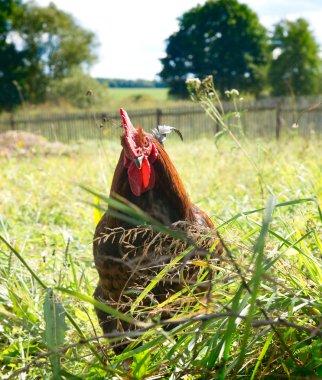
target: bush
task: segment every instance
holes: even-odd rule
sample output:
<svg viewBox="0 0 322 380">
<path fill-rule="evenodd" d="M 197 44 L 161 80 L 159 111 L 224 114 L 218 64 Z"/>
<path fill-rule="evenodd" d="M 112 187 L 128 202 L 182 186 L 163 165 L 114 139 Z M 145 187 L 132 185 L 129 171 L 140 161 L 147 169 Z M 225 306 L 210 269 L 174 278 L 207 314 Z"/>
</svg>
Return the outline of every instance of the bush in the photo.
<svg viewBox="0 0 322 380">
<path fill-rule="evenodd" d="M 97 105 L 104 105 L 108 100 L 108 91 L 105 86 L 100 84 L 96 79 L 82 73 L 77 72 L 70 76 L 59 80 L 52 81 L 47 92 L 47 99 L 52 101 L 63 98 L 75 107 L 82 108 L 87 108 L 94 104 Z"/>
</svg>

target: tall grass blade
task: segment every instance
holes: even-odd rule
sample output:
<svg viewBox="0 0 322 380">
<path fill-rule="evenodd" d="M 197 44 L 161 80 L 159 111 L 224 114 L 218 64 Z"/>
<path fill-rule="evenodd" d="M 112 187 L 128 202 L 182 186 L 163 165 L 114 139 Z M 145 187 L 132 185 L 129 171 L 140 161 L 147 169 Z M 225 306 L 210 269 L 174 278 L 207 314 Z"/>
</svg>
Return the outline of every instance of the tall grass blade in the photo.
<svg viewBox="0 0 322 380">
<path fill-rule="evenodd" d="M 47 288 L 46 294 L 43 307 L 44 311 L 45 328 L 45 332 L 44 336 L 48 348 L 52 353 L 50 357 L 51 367 L 52 365 L 53 378 L 58 380 L 62 378 L 61 375 L 61 370 L 59 349 L 63 345 L 64 341 L 65 335 L 67 328 L 65 321 L 65 314 L 64 309 L 62 305 L 57 299 L 54 294 L 52 288 Z"/>
<path fill-rule="evenodd" d="M 136 321 L 135 319 L 122 313 L 111 307 L 98 301 L 94 298 L 83 294 L 79 292 L 75 291 L 66 288 L 56 287 L 57 290 L 70 295 L 78 299 L 91 304 L 95 307 L 115 317 L 131 324 L 140 325 L 141 327 L 145 326 L 145 324 L 141 322 Z"/>
<path fill-rule="evenodd" d="M 33 278 L 40 284 L 43 289 L 48 289 L 47 285 L 43 282 L 24 259 L 14 247 L 12 247 L 0 234 L 0 240 L 2 240 L 11 251 L 22 263 L 25 267 L 30 273 Z M 78 333 L 81 337 L 81 338 L 85 338 L 85 337 L 83 333 L 75 321 L 69 313 L 65 312 L 66 317 L 72 324 Z M 91 344 L 88 343 L 87 345 L 95 356 L 99 359 L 99 357 L 96 351 Z"/>
<path fill-rule="evenodd" d="M 260 354 L 258 358 L 250 380 L 254 380 L 258 369 L 268 349 L 273 337 L 274 333 L 272 331 L 268 336 Z"/>
<path fill-rule="evenodd" d="M 159 222 L 148 214 L 143 211 L 138 207 L 127 200 L 120 197 L 116 199 L 104 196 L 83 185 L 79 185 L 82 189 L 91 194 L 97 197 L 102 200 L 111 207 L 108 212 L 113 216 L 130 223 L 134 225 L 143 224 L 143 225 L 147 224 L 151 226 L 155 231 L 160 232 L 181 240 L 186 241 L 187 239 L 184 233 L 172 229 L 166 226 Z M 100 210 L 104 210 L 101 206 L 94 203 L 85 202 Z"/>
<path fill-rule="evenodd" d="M 24 266 L 30 273 L 35 280 L 45 289 L 47 289 L 47 287 L 44 283 L 32 269 L 20 254 L 9 242 L 7 242 L 5 238 L 3 238 L 0 234 L 0 241 L 1 239 L 4 243 L 10 250 L 20 261 Z"/>
<path fill-rule="evenodd" d="M 269 226 L 272 219 L 273 214 L 274 210 L 274 198 L 270 198 L 267 205 L 260 234 L 256 244 L 254 248 L 254 253 L 256 257 L 254 272 L 252 283 L 250 305 L 245 325 L 244 333 L 241 344 L 239 356 L 237 362 L 237 369 L 241 366 L 247 353 L 246 350 L 251 329 L 252 321 L 255 311 L 256 302 L 260 285 L 262 275 L 264 268 L 264 256 L 265 240 L 269 230 Z"/>
<path fill-rule="evenodd" d="M 317 200 L 317 204 L 320 220 L 322 223 L 322 210 Z"/>
<path fill-rule="evenodd" d="M 248 211 L 241 212 L 235 215 L 217 227 L 217 229 L 221 228 L 226 225 L 230 223 L 243 216 L 247 216 L 256 213 L 266 210 L 265 206 L 264 208 L 260 208 Z M 302 198 L 290 201 L 288 201 L 276 204 L 275 207 L 276 208 L 282 207 L 295 205 L 308 202 L 312 202 L 317 203 L 316 198 L 308 197 L 310 198 Z M 322 221 L 322 214 L 320 209 L 319 211 L 321 219 Z"/>
<path fill-rule="evenodd" d="M 140 303 L 147 295 L 159 282 L 166 274 L 166 273 L 176 265 L 189 251 L 189 248 L 186 250 L 181 254 L 176 257 L 163 269 L 158 273 L 155 277 L 145 288 L 131 305 L 131 312 L 133 313 L 135 309 Z"/>
<path fill-rule="evenodd" d="M 228 320 L 227 329 L 225 334 L 224 343 L 223 359 L 224 363 L 226 363 L 229 357 L 232 341 L 233 343 L 234 333 L 237 325 L 236 321 L 236 317 L 232 316 L 228 318 Z M 243 286 L 241 286 L 238 291 L 232 302 L 232 308 L 231 306 L 232 311 L 238 313 L 239 311 L 239 304 L 244 290 Z M 220 380 L 225 379 L 226 375 L 226 366 L 223 365 L 222 369 L 219 374 L 219 378 Z"/>
</svg>

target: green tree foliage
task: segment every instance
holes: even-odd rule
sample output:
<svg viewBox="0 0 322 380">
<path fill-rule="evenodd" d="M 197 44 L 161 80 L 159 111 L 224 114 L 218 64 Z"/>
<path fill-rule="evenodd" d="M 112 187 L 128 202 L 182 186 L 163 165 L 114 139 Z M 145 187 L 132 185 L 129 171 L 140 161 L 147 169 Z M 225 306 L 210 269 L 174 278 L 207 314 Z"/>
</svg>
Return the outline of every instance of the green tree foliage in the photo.
<svg viewBox="0 0 322 380">
<path fill-rule="evenodd" d="M 52 3 L 47 7 L 41 7 L 37 6 L 33 3 L 29 3 L 26 9 L 22 11 L 15 21 L 15 28 L 23 42 L 27 55 L 28 79 L 27 83 L 29 99 L 33 101 L 39 101 L 44 100 L 47 87 L 50 81 L 67 77 L 77 68 L 87 68 L 95 61 L 95 55 L 92 51 L 96 44 L 95 37 L 93 33 L 82 28 L 78 25 L 72 16 L 60 10 Z"/>
<path fill-rule="evenodd" d="M 40 7 L 32 2 L 23 3 L 22 0 L 0 0 L 0 110 L 12 108 L 24 99 L 33 102 L 40 102 L 46 100 L 47 91 L 52 82 L 72 76 L 75 71 L 86 71 L 96 58 L 94 51 L 96 44 L 95 36 L 92 32 L 85 30 L 79 26 L 72 16 L 60 10 L 52 3 L 47 7 Z"/>
<path fill-rule="evenodd" d="M 167 40 L 166 57 L 161 60 L 163 67 L 160 76 L 169 84 L 171 95 L 186 95 L 185 80 L 192 76 L 203 77 L 210 74 L 214 76 L 217 87 L 223 91 L 235 87 L 258 95 L 264 86 L 264 69 L 268 56 L 268 43 L 265 29 L 259 22 L 257 15 L 245 5 L 241 4 L 236 0 L 209 0 L 204 5 L 195 7 L 184 14 L 179 20 L 179 31 L 171 35 Z"/>
<path fill-rule="evenodd" d="M 313 94 L 319 92 L 319 87 L 321 68 L 321 61 L 319 57 L 319 46 L 309 28 L 309 23 L 300 17 L 297 21 L 293 22 L 285 20 L 279 22 L 276 26 L 271 40 L 273 56 L 269 72 L 269 79 L 272 89 L 272 94 L 276 96 L 290 94 L 298 95 Z"/>
<path fill-rule="evenodd" d="M 97 78 L 98 82 L 106 84 L 109 88 L 163 88 L 167 87 L 166 83 L 159 81 L 153 80 L 139 79 L 131 80 L 133 79 L 115 78 Z"/>
<path fill-rule="evenodd" d="M 26 74 L 24 61 L 25 55 L 23 51 L 18 51 L 13 41 L 14 37 L 12 33 L 12 25 L 15 13 L 20 7 L 20 10 L 23 6 L 20 0 L 0 0 L 0 90 L 0 109 L 11 109 L 20 102 L 20 93 Z"/>
</svg>

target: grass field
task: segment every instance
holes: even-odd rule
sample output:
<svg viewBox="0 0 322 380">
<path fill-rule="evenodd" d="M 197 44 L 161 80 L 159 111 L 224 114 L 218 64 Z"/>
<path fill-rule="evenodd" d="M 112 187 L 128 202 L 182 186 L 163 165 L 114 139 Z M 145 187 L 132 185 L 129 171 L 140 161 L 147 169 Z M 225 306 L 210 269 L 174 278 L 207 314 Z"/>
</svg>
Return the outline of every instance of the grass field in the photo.
<svg viewBox="0 0 322 380">
<path fill-rule="evenodd" d="M 168 96 L 169 88 L 108 88 L 108 94 L 109 104 L 113 109 L 124 108 L 137 108 L 142 109 L 146 108 L 169 107 L 177 107 L 190 105 L 192 103 L 188 100 L 174 99 Z"/>
<path fill-rule="evenodd" d="M 102 111 L 103 109 L 115 111 L 122 107 L 127 108 L 151 108 L 186 105 L 188 101 L 168 99 L 168 88 L 104 88 L 104 96 L 97 98 L 95 93 L 91 103 L 91 110 L 95 110 Z M 66 113 L 83 112 L 84 110 L 84 105 L 78 107 L 62 97 L 53 101 L 37 104 L 30 104 L 26 103 L 23 107 L 20 107 L 15 110 L 15 115 L 20 115 L 23 117 L 26 113 L 31 115 L 42 114 Z M 10 113 L 2 112 L 0 115 L 0 120 L 6 120 L 10 117 Z M 86 99 L 86 93 L 79 95 Z"/>
<path fill-rule="evenodd" d="M 109 88 L 108 90 L 111 97 L 117 100 L 121 100 L 128 97 L 143 97 L 145 96 L 153 98 L 154 100 L 161 101 L 166 101 L 168 96 L 168 88 Z"/>
<path fill-rule="evenodd" d="M 91 300 L 98 276 L 93 266 L 91 243 L 98 211 L 86 202 L 98 201 L 81 188 L 79 183 L 107 196 L 120 149 L 118 143 L 93 143 L 75 147 L 76 152 L 69 156 L 23 158 L 0 161 L 0 236 L 0 368 L 1 378 L 42 379 L 52 378 L 81 379 L 249 379 L 274 378 L 305 379 L 320 378 L 322 374 L 321 292 L 322 216 L 318 204 L 322 199 L 322 142 L 288 141 L 273 143 L 254 142 L 246 149 L 259 167 L 262 186 L 258 181 L 258 177 L 243 153 L 226 140 L 221 141 L 218 147 L 209 139 L 180 144 L 175 138 L 167 141 L 167 148 L 194 202 L 211 216 L 227 246 L 226 259 L 212 271 L 216 277 L 211 291 L 211 300 L 206 309 L 202 301 L 188 310 L 179 310 L 177 316 L 186 320 L 171 333 L 165 332 L 157 325 L 138 338 L 139 346 L 134 344 L 118 356 L 108 351 L 108 341 L 94 338 L 101 334 Z M 271 215 L 260 208 L 274 206 L 269 197 L 275 197 L 275 208 Z M 215 317 L 197 321 L 192 317 L 210 314 Z M 230 310 L 237 315 L 223 314 Z M 54 291 L 55 302 L 50 296 Z"/>
</svg>

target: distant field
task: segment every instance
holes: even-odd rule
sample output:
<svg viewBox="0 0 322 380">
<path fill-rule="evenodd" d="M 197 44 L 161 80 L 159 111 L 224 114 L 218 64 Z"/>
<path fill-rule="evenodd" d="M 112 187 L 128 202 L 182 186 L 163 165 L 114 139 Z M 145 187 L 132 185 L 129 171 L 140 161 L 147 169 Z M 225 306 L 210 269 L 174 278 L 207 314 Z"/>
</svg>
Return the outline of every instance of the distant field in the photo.
<svg viewBox="0 0 322 380">
<path fill-rule="evenodd" d="M 168 94 L 168 88 L 109 88 L 109 90 L 110 96 L 116 100 L 120 100 L 129 97 L 144 96 L 148 96 L 158 101 L 163 101 L 167 100 Z"/>
</svg>

